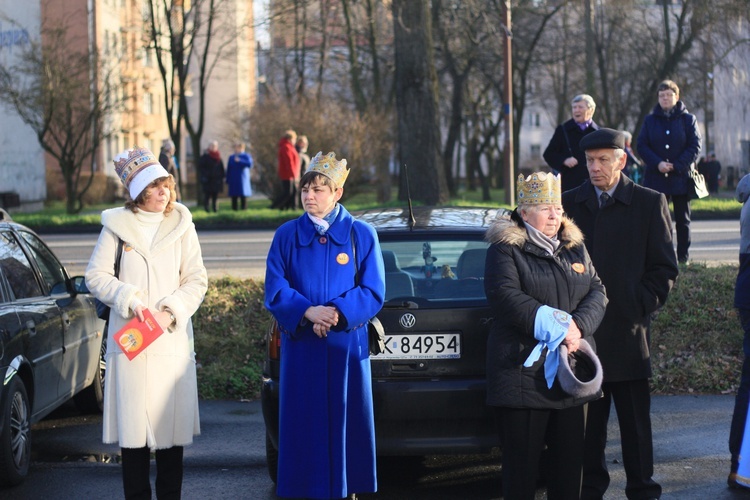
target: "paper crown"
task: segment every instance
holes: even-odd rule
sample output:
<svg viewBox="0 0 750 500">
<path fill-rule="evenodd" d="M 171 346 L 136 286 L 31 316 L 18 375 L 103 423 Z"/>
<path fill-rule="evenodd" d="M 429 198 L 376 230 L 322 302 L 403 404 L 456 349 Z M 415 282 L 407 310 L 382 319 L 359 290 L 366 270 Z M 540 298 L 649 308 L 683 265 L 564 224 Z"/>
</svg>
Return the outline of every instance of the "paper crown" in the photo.
<svg viewBox="0 0 750 500">
<path fill-rule="evenodd" d="M 550 173 L 542 172 L 537 172 L 530 175 L 525 179 L 523 175 L 519 175 L 517 181 L 518 203 L 520 205 L 561 204 L 561 179 L 560 175 L 554 175 Z"/>
<path fill-rule="evenodd" d="M 317 172 L 330 178 L 337 187 L 343 187 L 349 174 L 350 170 L 347 166 L 347 159 L 336 160 L 334 152 L 330 152 L 323 157 L 322 152 L 318 152 L 312 159 L 307 170 Z"/>
<path fill-rule="evenodd" d="M 114 158 L 115 169 L 118 176 L 133 200 L 152 182 L 157 179 L 170 176 L 169 174 L 159 162 L 157 157 L 149 149 L 145 148 L 134 147 L 134 148 L 123 151 Z"/>
</svg>

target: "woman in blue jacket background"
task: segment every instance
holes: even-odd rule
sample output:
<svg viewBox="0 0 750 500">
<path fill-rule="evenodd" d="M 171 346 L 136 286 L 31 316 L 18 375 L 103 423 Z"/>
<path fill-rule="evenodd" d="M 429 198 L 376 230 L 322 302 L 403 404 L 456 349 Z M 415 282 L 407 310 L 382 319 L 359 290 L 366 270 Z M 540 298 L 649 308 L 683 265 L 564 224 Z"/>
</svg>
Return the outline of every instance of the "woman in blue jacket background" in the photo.
<svg viewBox="0 0 750 500">
<path fill-rule="evenodd" d="M 279 448 L 277 494 L 281 497 L 328 499 L 348 497 L 376 491 L 375 438 L 367 323 L 383 306 L 385 289 L 383 260 L 376 232 L 368 224 L 354 219 L 339 202 L 348 172 L 345 159 L 336 162 L 334 152 L 324 156 L 319 152 L 311 161 L 308 171 L 300 180 L 301 200 L 306 214 L 281 226 L 276 232 L 268 255 L 265 285 L 265 305 L 278 322 L 281 333 Z"/>
<path fill-rule="evenodd" d="M 701 150 L 702 139 L 695 116 L 690 114 L 681 99 L 678 86 L 672 80 L 665 80 L 658 85 L 658 103 L 650 114 L 646 118 L 637 139 L 637 150 L 645 165 L 644 186 L 665 194 L 673 204 L 677 241 L 677 262 L 686 263 L 689 257 L 691 215 L 688 177 L 691 166 L 697 162 Z"/>
<path fill-rule="evenodd" d="M 237 211 L 239 198 L 241 210 L 246 210 L 246 199 L 252 195 L 251 180 L 251 176 L 250 172 L 253 166 L 253 160 L 251 155 L 245 151 L 245 145 L 242 141 L 234 144 L 234 152 L 228 159 L 227 166 L 226 181 L 228 185 L 228 193 L 231 199 L 232 210 Z"/>
</svg>

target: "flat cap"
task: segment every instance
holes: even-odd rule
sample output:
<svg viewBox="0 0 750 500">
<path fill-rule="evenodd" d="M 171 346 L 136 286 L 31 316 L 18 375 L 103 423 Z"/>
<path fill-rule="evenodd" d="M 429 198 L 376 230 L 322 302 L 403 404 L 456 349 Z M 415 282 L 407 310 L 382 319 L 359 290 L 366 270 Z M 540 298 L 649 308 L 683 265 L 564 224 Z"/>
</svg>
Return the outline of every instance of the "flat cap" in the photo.
<svg viewBox="0 0 750 500">
<path fill-rule="evenodd" d="M 585 136 L 580 140 L 579 147 L 582 151 L 593 149 L 624 149 L 625 145 L 625 137 L 622 132 L 608 128 L 601 128 Z"/>
</svg>

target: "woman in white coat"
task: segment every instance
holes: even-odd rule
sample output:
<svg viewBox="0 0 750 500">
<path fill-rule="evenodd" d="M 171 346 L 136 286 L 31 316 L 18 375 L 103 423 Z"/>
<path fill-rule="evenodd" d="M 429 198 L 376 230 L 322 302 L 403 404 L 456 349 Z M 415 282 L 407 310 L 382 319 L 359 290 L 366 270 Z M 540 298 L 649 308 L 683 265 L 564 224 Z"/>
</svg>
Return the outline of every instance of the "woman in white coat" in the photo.
<svg viewBox="0 0 750 500">
<path fill-rule="evenodd" d="M 155 341 L 130 361 L 109 334 L 107 341 L 107 381 L 104 397 L 103 442 L 120 444 L 122 454 L 123 484 L 126 498 L 151 499 L 150 470 L 150 451 L 155 450 L 157 467 L 156 488 L 157 499 L 179 498 L 181 493 L 183 448 L 200 432 L 193 332 L 191 318 L 203 300 L 207 287 L 207 276 L 190 210 L 175 202 L 175 179 L 162 167 L 153 153 L 146 148 L 132 148 L 115 157 L 115 168 L 130 196 L 124 207 L 106 210 L 102 214 L 102 230 L 86 271 L 86 282 L 93 295 L 111 308 L 108 331 L 114 333 L 135 316 L 143 320 L 143 311 L 148 309 L 164 331 Z M 115 263 L 119 253 L 120 257 L 119 273 L 115 276 Z"/>
</svg>

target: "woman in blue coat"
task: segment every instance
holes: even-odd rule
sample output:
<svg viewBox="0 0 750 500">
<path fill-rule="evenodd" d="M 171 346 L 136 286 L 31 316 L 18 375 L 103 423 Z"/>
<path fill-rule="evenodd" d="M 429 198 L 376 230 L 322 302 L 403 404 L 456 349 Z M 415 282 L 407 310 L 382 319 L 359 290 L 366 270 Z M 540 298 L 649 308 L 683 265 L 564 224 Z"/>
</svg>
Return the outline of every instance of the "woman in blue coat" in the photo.
<svg viewBox="0 0 750 500">
<path fill-rule="evenodd" d="M 276 232 L 268 255 L 265 288 L 265 306 L 274 316 L 282 333 L 281 349 L 279 423 L 279 449 L 277 493 L 280 497 L 296 497 L 320 499 L 353 498 L 355 493 L 376 492 L 375 438 L 367 323 L 383 306 L 385 288 L 382 256 L 376 233 L 372 227 L 352 217 L 339 202 L 348 172 L 346 160 L 336 161 L 334 152 L 324 156 L 319 152 L 311 161 L 308 171 L 300 180 L 301 200 L 306 214 L 281 226 Z"/>
<path fill-rule="evenodd" d="M 238 210 L 238 198 L 240 201 L 240 209 L 246 210 L 246 198 L 251 196 L 252 192 L 250 180 L 250 172 L 253 166 L 253 160 L 250 154 L 245 152 L 245 143 L 239 142 L 234 144 L 234 153 L 228 158 L 226 180 L 228 187 L 229 195 L 231 198 L 232 210 Z"/>
<path fill-rule="evenodd" d="M 658 103 L 646 118 L 639 134 L 637 142 L 638 153 L 644 162 L 645 169 L 643 185 L 666 195 L 673 205 L 677 240 L 677 257 L 679 262 L 686 263 L 689 257 L 691 213 L 688 176 L 693 164 L 697 161 L 701 150 L 702 140 L 695 115 L 690 114 L 681 99 L 678 86 L 672 80 L 665 80 L 658 85 Z"/>
</svg>

